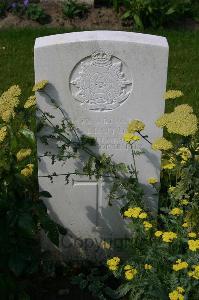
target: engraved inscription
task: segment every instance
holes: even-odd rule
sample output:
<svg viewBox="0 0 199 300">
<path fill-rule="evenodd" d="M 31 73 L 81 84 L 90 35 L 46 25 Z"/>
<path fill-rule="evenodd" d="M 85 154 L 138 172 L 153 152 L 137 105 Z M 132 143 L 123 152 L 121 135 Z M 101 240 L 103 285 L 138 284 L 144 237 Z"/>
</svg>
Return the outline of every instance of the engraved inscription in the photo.
<svg viewBox="0 0 199 300">
<path fill-rule="evenodd" d="M 119 59 L 112 55 L 107 51 L 100 49 L 78 63 L 73 70 L 71 74 L 70 81 L 70 89 L 74 99 L 80 102 L 82 106 L 89 110 L 98 111 L 109 111 L 114 109 L 118 107 L 126 101 L 132 91 L 133 84 L 132 80 L 127 79 L 126 76 L 130 76 L 128 69 L 124 63 Z"/>
<path fill-rule="evenodd" d="M 106 118 L 100 119 L 95 119 L 94 121 L 87 118 L 81 119 L 75 119 L 75 123 L 80 131 L 89 136 L 93 136 L 96 139 L 97 143 L 99 149 L 104 150 L 116 151 L 123 150 L 127 150 L 131 149 L 130 145 L 123 141 L 123 134 L 125 133 L 126 129 L 126 125 L 131 120 L 129 119 L 118 119 L 117 122 L 114 120 Z M 141 141 L 136 143 L 140 148 L 141 144 L 142 144 Z"/>
</svg>

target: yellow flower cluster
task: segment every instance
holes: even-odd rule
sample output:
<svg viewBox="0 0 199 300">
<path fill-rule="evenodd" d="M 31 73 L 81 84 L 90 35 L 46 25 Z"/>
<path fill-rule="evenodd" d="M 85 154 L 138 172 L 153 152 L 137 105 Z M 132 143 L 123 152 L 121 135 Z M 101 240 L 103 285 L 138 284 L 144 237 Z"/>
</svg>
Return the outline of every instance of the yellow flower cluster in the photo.
<svg viewBox="0 0 199 300">
<path fill-rule="evenodd" d="M 177 238 L 177 234 L 173 232 L 168 232 L 156 231 L 154 235 L 157 237 L 162 237 L 162 240 L 165 242 L 169 243 L 173 241 L 173 240 Z"/>
<path fill-rule="evenodd" d="M 192 251 L 197 251 L 199 248 L 199 240 L 198 239 L 196 240 L 189 240 L 188 243 L 189 249 Z"/>
<path fill-rule="evenodd" d="M 145 264 L 144 267 L 145 270 L 151 270 L 152 269 L 152 265 L 148 264 Z"/>
<path fill-rule="evenodd" d="M 188 272 L 188 276 L 191 277 L 195 278 L 195 279 L 199 280 L 199 265 L 194 265 L 196 266 L 191 267 L 195 270 Z"/>
<path fill-rule="evenodd" d="M 155 232 L 155 236 L 158 237 L 162 236 L 163 232 L 158 230 L 158 231 Z"/>
<path fill-rule="evenodd" d="M 169 294 L 169 299 L 172 300 L 184 300 L 183 292 L 184 294 L 185 290 L 181 287 L 177 287 L 176 290 L 175 290 L 170 293 Z"/>
<path fill-rule="evenodd" d="M 171 142 L 166 139 L 162 137 L 163 138 L 157 138 L 152 144 L 152 149 L 155 150 L 168 150 L 172 149 L 173 146 Z"/>
<path fill-rule="evenodd" d="M 150 230 L 152 228 L 152 224 L 150 222 L 144 221 L 143 224 L 146 231 Z"/>
<path fill-rule="evenodd" d="M 0 100 L 0 117 L 4 122 L 8 123 L 10 119 L 12 116 L 13 118 L 15 114 L 14 111 L 15 107 L 17 107 L 19 103 L 19 97 L 21 93 L 21 91 L 18 85 L 13 85 L 6 91 L 1 95 Z"/>
<path fill-rule="evenodd" d="M 176 187 L 172 186 L 170 186 L 168 190 L 171 194 L 172 193 L 175 191 Z"/>
<path fill-rule="evenodd" d="M 141 138 L 138 136 L 131 133 L 127 133 L 129 132 L 125 133 L 123 136 L 123 140 L 127 143 L 130 143 L 132 141 L 139 141 Z"/>
<path fill-rule="evenodd" d="M 118 268 L 119 262 L 120 264 L 120 258 L 118 257 L 114 257 L 108 260 L 107 261 L 107 265 L 109 269 L 109 270 L 114 271 L 116 271 Z"/>
<path fill-rule="evenodd" d="M 30 96 L 26 102 L 25 101 L 24 108 L 26 109 L 31 107 L 35 105 L 36 105 L 36 96 Z"/>
<path fill-rule="evenodd" d="M 25 168 L 21 170 L 21 175 L 25 176 L 26 177 L 31 176 L 33 172 L 33 169 L 34 165 L 32 164 L 27 164 Z"/>
<path fill-rule="evenodd" d="M 176 165 L 173 159 L 172 158 L 168 160 L 163 160 L 162 165 L 161 164 L 162 169 L 166 169 L 165 170 L 167 169 L 170 170 L 174 168 L 175 168 Z"/>
<path fill-rule="evenodd" d="M 158 179 L 153 177 L 149 177 L 151 178 L 148 178 L 147 182 L 150 184 L 153 184 L 151 185 L 158 183 Z"/>
<path fill-rule="evenodd" d="M 162 116 L 156 121 L 156 125 L 159 127 L 166 127 L 169 133 L 173 133 L 185 136 L 194 135 L 196 132 L 198 128 L 197 126 L 198 122 L 197 118 L 193 113 L 193 109 L 187 104 L 183 104 L 178 106 L 177 106 L 172 113 L 167 113 Z"/>
<path fill-rule="evenodd" d="M 174 208 L 168 213 L 174 216 L 177 216 L 183 214 L 183 210 L 177 207 L 175 208 Z"/>
<path fill-rule="evenodd" d="M 100 245 L 102 249 L 110 249 L 111 247 L 110 243 L 106 242 L 107 241 L 102 241 Z"/>
<path fill-rule="evenodd" d="M 128 125 L 127 131 L 128 133 L 132 133 L 132 134 L 136 132 L 140 132 L 140 131 L 144 130 L 145 126 L 145 125 L 142 121 L 138 120 L 135 120 L 131 121 Z"/>
<path fill-rule="evenodd" d="M 178 259 L 176 262 L 176 264 L 173 264 L 173 269 L 174 271 L 178 271 L 183 269 L 187 269 L 188 267 L 188 263 L 184 261 L 181 261 L 181 259 Z"/>
<path fill-rule="evenodd" d="M 180 155 L 181 159 L 182 157 L 183 162 L 187 162 L 189 158 L 191 158 L 192 155 L 191 154 L 190 150 L 186 147 L 182 147 L 180 148 L 179 148 L 176 154 L 179 155 Z"/>
<path fill-rule="evenodd" d="M 47 80 L 43 80 L 38 82 L 33 86 L 33 87 L 32 91 L 37 92 L 35 91 L 39 91 L 45 88 L 48 83 L 48 81 Z"/>
<path fill-rule="evenodd" d="M 2 126 L 4 127 L 0 128 L 0 142 L 1 144 L 4 140 L 7 134 L 7 127 L 6 126 Z"/>
<path fill-rule="evenodd" d="M 177 238 L 177 234 L 173 232 L 164 232 L 162 235 L 162 240 L 165 242 L 170 243 L 175 239 Z"/>
<path fill-rule="evenodd" d="M 189 200 L 187 199 L 181 199 L 180 202 L 181 205 L 185 205 L 185 206 L 189 204 Z"/>
<path fill-rule="evenodd" d="M 17 161 L 20 161 L 24 159 L 29 156 L 30 156 L 31 152 L 32 152 L 31 149 L 21 149 L 21 150 L 17 152 L 16 157 L 17 157 Z"/>
<path fill-rule="evenodd" d="M 140 214 L 142 211 L 143 210 L 139 207 L 132 207 L 134 208 L 129 208 L 128 210 L 124 212 L 124 216 L 127 217 L 132 218 L 130 217 L 134 218 L 138 218 Z"/>
<path fill-rule="evenodd" d="M 138 272 L 134 267 L 130 265 L 126 265 L 124 268 L 125 272 L 125 278 L 128 280 L 132 280 Z"/>
<path fill-rule="evenodd" d="M 183 94 L 180 90 L 169 90 L 165 93 L 164 98 L 166 100 L 171 99 L 175 99 L 184 95 Z"/>
<path fill-rule="evenodd" d="M 189 232 L 188 235 L 188 237 L 192 238 L 196 238 L 197 236 L 198 235 L 194 232 Z"/>
</svg>

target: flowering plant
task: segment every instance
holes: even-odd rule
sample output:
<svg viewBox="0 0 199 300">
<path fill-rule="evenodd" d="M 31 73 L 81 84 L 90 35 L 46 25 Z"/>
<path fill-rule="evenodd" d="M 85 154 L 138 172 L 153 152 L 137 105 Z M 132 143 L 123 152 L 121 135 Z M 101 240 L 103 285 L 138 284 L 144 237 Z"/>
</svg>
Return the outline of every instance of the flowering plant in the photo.
<svg viewBox="0 0 199 300">
<path fill-rule="evenodd" d="M 47 210 L 42 200 L 43 198 L 52 196 L 46 191 L 42 192 L 38 195 L 37 176 L 37 166 L 35 138 L 35 121 L 32 117 L 34 112 L 35 96 L 33 95 L 26 100 L 22 99 L 20 87 L 16 85 L 11 87 L 0 96 L 0 245 L 0 292 L 2 299 L 15 298 L 25 298 L 24 291 L 25 285 L 19 279 L 20 276 L 24 278 L 41 271 L 45 269 L 45 258 L 46 252 L 42 252 L 40 240 L 40 236 L 42 229 L 54 244 L 58 245 L 59 237 L 59 230 L 64 234 L 63 229 L 52 221 L 47 214 Z"/>
<path fill-rule="evenodd" d="M 122 278 L 123 283 L 118 290 L 113 292 L 113 297 L 119 298 L 122 295 L 129 293 L 131 299 L 168 299 L 173 300 L 194 299 L 198 299 L 199 295 L 198 291 L 199 279 L 199 258 L 198 254 L 199 248 L 198 217 L 199 183 L 198 179 L 199 169 L 199 144 L 197 139 L 198 121 L 192 109 L 189 105 L 183 104 L 176 107 L 173 112 L 165 114 L 156 121 L 156 126 L 166 128 L 169 133 L 174 137 L 172 141 L 164 138 L 159 138 L 151 143 L 143 133 L 145 126 L 141 121 L 135 120 L 130 123 L 123 139 L 128 143 L 132 145 L 136 142 L 135 135 L 150 143 L 153 150 L 158 151 L 162 151 L 163 156 L 162 163 L 162 174 L 163 182 L 160 197 L 158 214 L 154 217 L 153 213 L 143 205 L 130 206 L 123 212 L 123 217 L 131 220 L 129 225 L 132 230 L 132 236 L 127 250 L 129 258 L 125 261 L 116 256 L 107 260 L 107 268 L 114 274 L 116 278 Z M 174 99 L 183 95 L 180 91 L 168 91 L 165 96 L 166 99 Z M 158 180 L 155 178 L 149 178 L 148 183 L 152 185 L 154 189 L 159 190 Z"/>
</svg>

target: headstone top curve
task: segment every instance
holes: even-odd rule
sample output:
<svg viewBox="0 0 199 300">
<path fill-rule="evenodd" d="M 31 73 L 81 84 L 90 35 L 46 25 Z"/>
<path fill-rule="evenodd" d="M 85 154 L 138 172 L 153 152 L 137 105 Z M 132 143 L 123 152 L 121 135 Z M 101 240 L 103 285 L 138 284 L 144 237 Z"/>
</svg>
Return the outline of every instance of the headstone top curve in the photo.
<svg viewBox="0 0 199 300">
<path fill-rule="evenodd" d="M 37 38 L 35 42 L 35 49 L 43 47 L 51 46 L 56 45 L 72 43 L 90 41 L 96 41 L 100 40 L 105 41 L 128 42 L 130 43 L 147 44 L 153 46 L 157 46 L 165 48 L 168 48 L 168 43 L 166 38 L 161 36 L 152 35 L 132 32 L 118 31 L 101 30 L 97 31 L 88 31 L 76 32 L 60 34 L 53 35 L 42 37 Z"/>
</svg>

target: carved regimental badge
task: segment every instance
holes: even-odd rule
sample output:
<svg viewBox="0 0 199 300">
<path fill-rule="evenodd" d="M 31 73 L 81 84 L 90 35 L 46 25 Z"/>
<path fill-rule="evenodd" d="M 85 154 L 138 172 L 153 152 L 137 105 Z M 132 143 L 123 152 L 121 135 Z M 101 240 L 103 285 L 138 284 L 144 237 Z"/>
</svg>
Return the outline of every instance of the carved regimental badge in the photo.
<svg viewBox="0 0 199 300">
<path fill-rule="evenodd" d="M 124 63 L 120 60 L 106 51 L 100 49 L 92 54 L 91 56 L 86 58 L 78 63 L 73 70 L 71 74 L 70 81 L 70 89 L 73 96 L 76 100 L 82 103 L 86 108 L 90 110 L 101 111 L 107 111 L 112 110 L 120 106 L 129 96 L 132 90 L 132 80 L 130 81 L 125 77 L 130 75 L 128 69 Z"/>
</svg>

